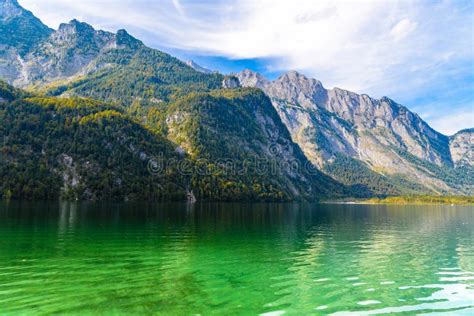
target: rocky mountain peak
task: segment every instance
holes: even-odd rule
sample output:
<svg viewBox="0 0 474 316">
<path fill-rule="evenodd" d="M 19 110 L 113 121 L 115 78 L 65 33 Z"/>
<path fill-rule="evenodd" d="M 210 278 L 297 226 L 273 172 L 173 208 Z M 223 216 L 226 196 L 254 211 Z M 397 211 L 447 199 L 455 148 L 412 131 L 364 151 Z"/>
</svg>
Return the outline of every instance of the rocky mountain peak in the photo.
<svg viewBox="0 0 474 316">
<path fill-rule="evenodd" d="M 122 47 L 124 46 L 132 49 L 136 49 L 144 45 L 143 44 L 140 40 L 139 40 L 132 36 L 124 29 L 121 29 L 117 31 L 116 36 L 116 40 L 117 46 Z"/>
<path fill-rule="evenodd" d="M 247 69 L 245 69 L 237 75 L 238 78 L 240 82 L 243 87 L 253 87 L 262 88 L 268 84 L 269 82 L 267 79 L 260 74 L 251 70 Z"/>
<path fill-rule="evenodd" d="M 81 22 L 75 19 L 74 19 L 67 23 L 61 23 L 57 32 L 60 33 L 67 34 L 71 34 L 84 33 L 93 34 L 95 30 L 92 26 L 84 22 Z"/>
<path fill-rule="evenodd" d="M 229 75 L 225 77 L 222 82 L 222 87 L 225 89 L 233 89 L 240 88 L 241 86 L 241 84 L 238 78 L 239 77 L 237 77 L 233 75 Z"/>
<path fill-rule="evenodd" d="M 284 74 L 277 79 L 276 82 L 284 86 L 294 89 L 296 93 L 303 93 L 307 95 L 319 94 L 324 91 L 325 93 L 325 89 L 320 81 L 315 79 L 311 79 L 300 73 L 296 71 L 292 70 Z"/>
<path fill-rule="evenodd" d="M 90 24 L 73 19 L 68 23 L 62 23 L 57 31 L 53 33 L 49 41 L 53 47 L 62 47 L 68 49 L 75 49 L 79 52 L 91 53 L 95 52 L 94 54 L 105 47 L 111 47 L 120 46 L 114 42 L 117 36 L 112 33 L 100 30 L 95 30 Z M 127 36 L 121 33 L 120 37 L 122 44 L 128 41 Z"/>
<path fill-rule="evenodd" d="M 315 79 L 311 79 L 296 71 L 289 71 L 271 83 L 268 90 L 269 94 L 277 98 L 288 100 L 296 105 L 300 105 L 306 108 L 314 108 L 313 100 L 317 103 L 324 102 L 327 96 L 327 91 L 323 86 L 321 82 Z"/>
</svg>

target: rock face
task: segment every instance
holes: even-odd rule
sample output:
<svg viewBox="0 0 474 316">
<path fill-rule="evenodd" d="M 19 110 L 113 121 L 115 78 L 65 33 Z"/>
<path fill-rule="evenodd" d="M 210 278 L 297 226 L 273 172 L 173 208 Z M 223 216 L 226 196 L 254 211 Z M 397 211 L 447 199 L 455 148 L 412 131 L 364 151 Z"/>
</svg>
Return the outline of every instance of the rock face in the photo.
<svg viewBox="0 0 474 316">
<path fill-rule="evenodd" d="M 450 137 L 450 150 L 453 161 L 456 166 L 474 166 L 474 128 L 463 130 Z"/>
<path fill-rule="evenodd" d="M 240 82 L 238 78 L 232 75 L 228 76 L 227 76 L 223 79 L 222 86 L 223 88 L 228 89 L 235 89 L 241 87 L 241 86 Z"/>
<path fill-rule="evenodd" d="M 318 80 L 308 78 L 294 71 L 288 72 L 274 81 L 269 81 L 260 75 L 246 69 L 237 76 L 243 86 L 260 88 L 270 97 L 274 106 L 290 132 L 293 139 L 301 148 L 309 159 L 322 169 L 331 164 L 339 154 L 362 161 L 373 171 L 388 176 L 401 176 L 410 182 L 424 185 L 426 191 L 443 192 L 465 192 L 473 188 L 454 188 L 421 165 L 426 162 L 434 168 L 453 168 L 452 145 L 450 150 L 450 141 L 448 137 L 435 131 L 417 115 L 411 112 L 405 107 L 386 97 L 376 99 L 341 89 L 325 89 Z"/>
</svg>

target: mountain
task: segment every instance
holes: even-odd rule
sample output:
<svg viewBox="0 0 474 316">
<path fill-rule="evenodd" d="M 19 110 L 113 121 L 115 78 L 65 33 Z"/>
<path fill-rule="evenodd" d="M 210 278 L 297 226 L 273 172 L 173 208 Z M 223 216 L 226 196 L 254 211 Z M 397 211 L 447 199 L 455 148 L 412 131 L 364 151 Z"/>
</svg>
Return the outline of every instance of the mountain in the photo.
<svg viewBox="0 0 474 316">
<path fill-rule="evenodd" d="M 207 91 L 221 86 L 222 76 L 216 73 L 208 74 L 196 70 L 168 54 L 147 47 L 124 30 L 120 30 L 114 33 L 94 29 L 91 25 L 74 19 L 68 23 L 62 23 L 56 31 L 51 30 L 25 54 L 21 56 L 19 44 L 9 41 L 2 41 L 6 52 L 0 56 L 0 76 L 9 83 L 19 87 L 30 87 L 52 96 L 75 96 L 90 97 L 125 106 L 129 106 L 135 101 L 150 105 L 166 101 L 173 95 L 181 95 L 194 91 Z M 6 31 L 21 38 L 30 36 L 28 32 L 5 25 Z M 32 29 L 39 19 L 33 21 L 21 14 L 17 19 Z"/>
<path fill-rule="evenodd" d="M 0 97 L 6 101 L 0 102 L 0 137 L 3 141 L 0 147 L 0 173 L 2 180 L 0 184 L 0 197 L 23 199 L 49 199 L 64 198 L 90 200 L 108 199 L 113 200 L 168 200 L 185 199 L 187 178 L 171 168 L 164 170 L 159 178 L 148 170 L 151 157 L 158 156 L 179 160 L 183 159 L 175 150 L 171 142 L 151 132 L 125 114 L 121 109 L 88 99 L 73 99 L 36 97 L 11 93 L 16 90 L 2 83 L 0 91 Z"/>
<path fill-rule="evenodd" d="M 4 180 L 0 188 L 0 195 L 21 198 L 134 199 L 184 199 L 238 201 L 277 201 L 308 200 L 347 196 L 365 197 L 427 192 L 472 194 L 473 174 L 469 133 L 460 133 L 450 138 L 434 131 L 414 113 L 386 97 L 379 100 L 340 89 L 325 89 L 320 82 L 292 71 L 271 82 L 253 71 L 224 76 L 218 73 L 209 73 L 194 63 L 185 63 L 163 52 L 150 48 L 124 30 L 113 33 L 94 29 L 91 25 L 75 20 L 61 24 L 57 30 L 51 30 L 12 0 L 1 2 L 4 21 L 16 20 L 15 24 L 3 22 L 2 26 L 9 35 L 2 35 L 0 59 L 0 77 L 17 88 L 0 81 L 0 119 L 5 123 L 0 129 L 0 136 L 4 141 L 1 150 L 0 174 Z"/>
<path fill-rule="evenodd" d="M 268 98 L 257 89 L 220 89 L 225 77 L 217 73 L 204 73 L 196 70 L 168 54 L 149 48 L 123 30 L 113 33 L 97 30 L 88 24 L 73 20 L 61 25 L 22 58 L 15 72 L 9 72 L 4 78 L 11 83 L 48 97 L 20 98 L 16 100 L 6 99 L 5 114 L 15 108 L 17 118 L 27 116 L 34 122 L 42 122 L 41 126 L 50 124 L 42 118 L 56 117 L 67 122 L 67 126 L 59 125 L 46 130 L 37 127 L 38 139 L 18 129 L 3 129 L 4 137 L 21 140 L 25 148 L 41 148 L 40 144 L 46 140 L 54 149 L 52 153 L 45 153 L 55 162 L 66 160 L 73 164 L 77 174 L 72 177 L 74 185 L 70 195 L 80 198 L 157 198 L 148 188 L 141 196 L 127 191 L 133 182 L 135 188 L 141 188 L 148 182 L 153 188 L 155 180 L 144 174 L 143 158 L 154 157 L 153 165 L 171 164 L 173 170 L 181 166 L 172 153 L 177 153 L 191 170 L 166 180 L 174 184 L 171 196 L 191 191 L 197 200 L 257 200 L 274 201 L 317 198 L 347 194 L 347 188 L 314 168 L 291 138 Z M 9 165 L 4 166 L 3 173 L 8 173 L 8 191 L 19 178 L 29 180 L 23 170 L 35 164 L 18 152 L 10 153 L 8 160 L 24 169 L 17 170 Z M 149 140 L 136 156 L 126 158 L 130 166 L 106 164 L 111 157 L 127 155 L 127 147 L 120 141 L 127 138 L 123 131 L 135 134 L 133 148 L 139 148 L 141 138 Z M 77 138 L 83 128 L 81 124 L 76 129 L 65 131 L 71 123 L 89 121 L 88 116 L 100 118 L 83 137 Z M 40 168 L 63 187 L 68 176 L 56 177 L 64 168 L 51 162 L 52 168 Z M 86 97 L 104 102 L 96 113 L 90 113 L 82 100 Z M 100 184 L 79 171 L 88 170 L 90 163 L 95 165 L 94 173 Z M 31 196 L 16 186 L 12 193 L 16 197 Z M 10 123 L 14 126 L 22 126 L 27 123 L 15 119 Z M 112 138 L 105 140 L 99 135 L 107 130 Z M 46 195 L 57 194 L 57 186 L 50 185 L 51 192 Z M 96 135 L 97 144 L 85 143 L 95 141 L 88 135 Z M 195 170 L 196 165 L 205 170 L 204 174 Z M 158 146 L 167 147 L 166 151 L 157 151 Z M 121 190 L 117 189 L 115 183 L 122 183 Z M 144 175 L 142 180 L 137 180 L 137 174 Z M 106 184 L 113 188 L 113 192 L 105 188 Z M 91 161 L 88 157 L 95 157 L 99 161 Z M 127 180 L 120 175 L 129 173 Z M 46 112 L 41 105 L 48 104 Z M 71 149 L 82 148 L 80 153 Z M 65 148 L 64 142 L 73 144 Z M 7 151 L 13 144 L 7 144 Z M 68 111 L 72 107 L 78 111 Z M 59 132 L 51 134 L 51 129 Z"/>
<path fill-rule="evenodd" d="M 435 193 L 473 193 L 474 182 L 459 174 L 454 166 L 450 145 L 450 139 L 434 130 L 417 115 L 405 107 L 386 97 L 375 99 L 367 95 L 360 95 L 340 88 L 327 89 L 317 80 L 308 78 L 294 71 L 288 72 L 272 82 L 258 74 L 247 69 L 237 75 L 242 86 L 260 88 L 270 97 L 273 105 L 290 132 L 293 140 L 299 145 L 307 157 L 315 164 L 340 181 L 350 185 L 367 184 L 369 178 L 380 178 L 387 182 L 387 193 L 393 192 L 393 187 L 400 193 L 426 192 Z M 453 179 L 458 176 L 463 177 L 458 182 Z M 381 187 L 376 185 L 376 191 Z M 346 175 L 352 172 L 351 177 Z"/>
<path fill-rule="evenodd" d="M 314 168 L 297 145 L 293 143 L 289 134 L 269 100 L 259 89 L 224 89 L 205 94 L 201 93 L 193 93 L 172 103 L 161 116 L 161 129 L 168 139 L 179 145 L 196 160 L 205 161 L 210 172 L 197 178 L 195 183 L 201 183 L 200 187 L 206 187 L 205 183 L 221 183 L 211 187 L 222 187 L 227 191 L 224 195 L 235 196 L 243 194 L 243 199 L 249 199 L 248 194 L 258 194 L 260 190 L 266 190 L 270 197 L 286 200 L 291 199 L 309 199 L 340 196 L 345 192 L 343 186 Z M 255 187 L 255 182 L 262 188 Z M 149 117 L 149 121 L 154 121 Z"/>
<path fill-rule="evenodd" d="M 102 50 L 82 71 L 66 80 L 52 82 L 41 87 L 47 94 L 57 96 L 69 96 L 73 95 L 94 98 L 127 107 L 136 101 L 145 106 L 151 106 L 166 102 L 175 97 L 195 91 L 205 92 L 220 87 L 222 78 L 221 74 L 206 74 L 196 71 L 177 59 L 165 53 L 143 46 L 135 48 L 128 46 Z M 124 31 L 118 31 L 117 36 L 127 37 L 130 42 L 134 40 Z"/>
</svg>

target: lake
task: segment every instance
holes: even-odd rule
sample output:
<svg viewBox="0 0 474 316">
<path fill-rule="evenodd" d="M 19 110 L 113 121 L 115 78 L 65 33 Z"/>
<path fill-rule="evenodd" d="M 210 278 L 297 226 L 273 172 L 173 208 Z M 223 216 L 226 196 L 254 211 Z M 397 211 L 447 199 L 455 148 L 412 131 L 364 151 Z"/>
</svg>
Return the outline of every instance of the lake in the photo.
<svg viewBox="0 0 474 316">
<path fill-rule="evenodd" d="M 2 202 L 0 206 L 0 314 L 66 314 L 95 315 L 99 314 L 178 315 L 214 314 L 229 315 L 306 315 L 310 314 L 362 315 L 391 313 L 411 315 L 418 313 L 444 313 L 452 315 L 472 315 L 474 311 L 474 208 L 467 206 L 405 206 L 306 204 L 140 204 L 36 203 Z"/>
</svg>

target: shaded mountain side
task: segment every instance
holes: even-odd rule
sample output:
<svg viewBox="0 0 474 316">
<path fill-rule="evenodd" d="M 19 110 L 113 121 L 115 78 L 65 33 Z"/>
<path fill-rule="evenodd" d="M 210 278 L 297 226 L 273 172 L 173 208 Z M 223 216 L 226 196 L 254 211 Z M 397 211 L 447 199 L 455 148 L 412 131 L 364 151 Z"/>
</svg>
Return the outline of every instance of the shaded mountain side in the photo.
<svg viewBox="0 0 474 316">
<path fill-rule="evenodd" d="M 367 197 L 376 196 L 391 196 L 415 194 L 426 191 L 426 188 L 419 184 L 411 181 L 403 176 L 386 176 L 376 172 L 371 169 L 364 163 L 360 160 L 343 155 L 337 154 L 331 162 L 325 165 L 323 171 L 330 175 L 345 185 L 350 186 L 355 196 Z"/>
<path fill-rule="evenodd" d="M 6 198 L 31 199 L 55 199 L 59 197 L 88 200 L 106 199 L 115 200 L 136 200 L 185 199 L 186 179 L 175 170 L 166 170 L 160 178 L 149 172 L 148 165 L 151 157 L 158 155 L 170 158 L 181 159 L 175 152 L 173 147 L 166 139 L 160 138 L 129 118 L 118 109 L 94 101 L 82 99 L 30 98 L 0 103 L 0 138 L 2 142 L 0 150 L 0 172 L 2 180 L 0 184 L 0 195 Z"/>
<path fill-rule="evenodd" d="M 123 108 L 88 99 L 76 98 L 34 97 L 3 83 L 0 86 L 0 96 L 4 101 L 0 102 L 0 138 L 2 142 L 0 149 L 0 174 L 2 178 L 0 196 L 4 198 L 33 199 L 55 199 L 60 197 L 70 199 L 95 200 L 185 200 L 191 192 L 197 200 L 228 201 L 272 201 L 311 200 L 328 196 L 339 196 L 349 193 L 344 186 L 314 169 L 290 137 L 268 99 L 261 91 L 249 89 L 238 91 L 215 91 L 211 94 L 194 94 L 181 98 L 165 107 L 148 109 L 148 127 L 129 116 Z M 295 168 L 287 168 L 291 164 L 297 164 Z"/>
<path fill-rule="evenodd" d="M 21 89 L 14 88 L 14 87 L 1 80 L 0 81 L 0 103 L 5 102 L 13 101 L 13 100 L 30 96 L 30 94 L 26 92 Z"/>
<path fill-rule="evenodd" d="M 474 181 L 462 181 L 458 184 L 452 182 L 447 174 L 454 172 L 454 164 L 450 149 L 450 138 L 435 131 L 418 116 L 403 106 L 386 97 L 379 100 L 337 88 L 330 90 L 325 89 L 318 80 L 308 78 L 296 72 L 289 72 L 274 81 L 270 81 L 249 69 L 237 74 L 241 85 L 260 88 L 270 97 L 273 105 L 291 134 L 293 141 L 299 145 L 307 157 L 314 163 L 329 174 L 338 178 L 341 173 L 346 174 L 347 170 L 336 171 L 339 165 L 333 163 L 336 158 L 343 156 L 358 160 L 373 172 L 385 178 L 396 187 L 395 192 L 404 192 L 407 188 L 398 179 L 405 179 L 409 183 L 408 187 L 420 193 L 441 193 L 474 194 Z M 359 164 L 352 164 L 354 168 L 353 180 L 360 179 L 362 185 L 368 179 L 376 178 L 367 176 L 365 168 L 358 168 Z M 425 164 L 437 166 L 438 172 L 433 172 L 433 168 L 426 168 Z M 394 190 L 384 186 L 384 193 L 389 193 Z M 408 154 L 417 158 L 408 160 Z"/>
<path fill-rule="evenodd" d="M 218 90 L 205 94 L 192 94 L 177 100 L 161 111 L 155 108 L 148 114 L 148 121 L 155 126 L 168 138 L 179 145 L 192 157 L 204 164 L 205 176 L 193 177 L 193 185 L 199 187 L 222 188 L 219 194 L 229 197 L 242 195 L 250 197 L 254 194 L 266 191 L 263 195 L 283 200 L 294 199 L 310 199 L 341 196 L 348 193 L 346 188 L 314 168 L 298 147 L 291 141 L 291 137 L 272 106 L 270 101 L 261 91 L 254 89 L 234 89 L 230 90 Z M 217 194 L 211 190 L 203 192 L 205 197 Z"/>
</svg>

